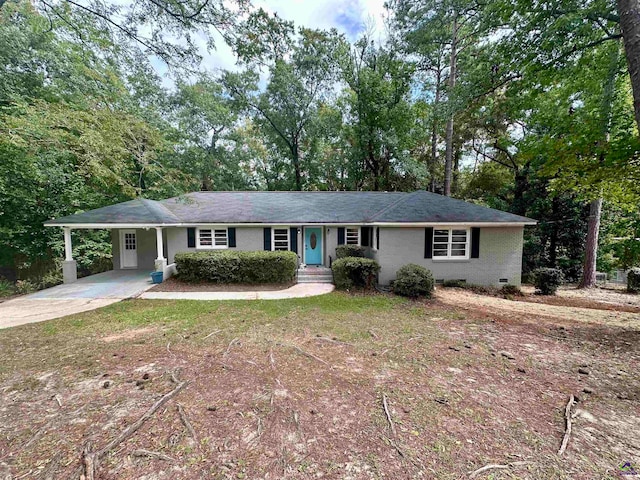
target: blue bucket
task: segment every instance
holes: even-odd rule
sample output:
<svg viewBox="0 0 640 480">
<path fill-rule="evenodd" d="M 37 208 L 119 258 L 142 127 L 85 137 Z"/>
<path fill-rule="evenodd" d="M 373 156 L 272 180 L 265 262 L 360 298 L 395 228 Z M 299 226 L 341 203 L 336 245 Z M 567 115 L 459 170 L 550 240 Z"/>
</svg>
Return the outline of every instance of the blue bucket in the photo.
<svg viewBox="0 0 640 480">
<path fill-rule="evenodd" d="M 162 271 L 158 272 L 157 271 L 155 272 L 151 272 L 151 277 L 153 285 L 154 284 L 159 284 L 163 282 L 163 273 Z"/>
</svg>

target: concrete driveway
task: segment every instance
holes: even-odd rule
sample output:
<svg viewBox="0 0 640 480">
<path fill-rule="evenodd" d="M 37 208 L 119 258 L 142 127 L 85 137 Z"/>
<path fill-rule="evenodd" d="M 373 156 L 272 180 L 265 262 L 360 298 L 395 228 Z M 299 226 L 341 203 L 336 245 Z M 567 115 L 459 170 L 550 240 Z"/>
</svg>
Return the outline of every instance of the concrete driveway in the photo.
<svg viewBox="0 0 640 480">
<path fill-rule="evenodd" d="M 82 278 L 75 283 L 61 285 L 47 289 L 15 299 L 0 303 L 0 329 L 29 323 L 33 323 L 57 318 L 72 314 L 95 309 L 129 298 L 137 296 L 151 287 L 149 271 L 127 270 L 115 270 Z"/>
</svg>

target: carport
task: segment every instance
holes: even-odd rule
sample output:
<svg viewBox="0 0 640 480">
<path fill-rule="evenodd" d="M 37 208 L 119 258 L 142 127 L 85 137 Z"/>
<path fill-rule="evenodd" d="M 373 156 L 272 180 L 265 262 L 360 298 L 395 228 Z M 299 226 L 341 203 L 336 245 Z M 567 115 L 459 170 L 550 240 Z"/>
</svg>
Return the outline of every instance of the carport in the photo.
<svg viewBox="0 0 640 480">
<path fill-rule="evenodd" d="M 148 275 L 150 271 L 163 272 L 165 280 L 174 272 L 174 266 L 167 264 L 166 241 L 166 227 L 177 222 L 175 216 L 158 202 L 139 198 L 134 200 L 48 221 L 43 224 L 48 227 L 61 227 L 64 233 L 65 257 L 62 266 L 64 284 L 77 282 L 77 263 L 73 257 L 72 229 L 105 229 L 111 232 L 113 251 L 113 271 L 143 270 Z"/>
</svg>

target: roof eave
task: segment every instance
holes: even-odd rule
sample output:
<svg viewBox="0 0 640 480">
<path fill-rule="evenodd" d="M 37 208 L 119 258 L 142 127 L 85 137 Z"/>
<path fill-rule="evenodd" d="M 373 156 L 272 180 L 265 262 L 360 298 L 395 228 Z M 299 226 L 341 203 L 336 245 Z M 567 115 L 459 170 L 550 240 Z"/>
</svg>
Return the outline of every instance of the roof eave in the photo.
<svg viewBox="0 0 640 480">
<path fill-rule="evenodd" d="M 58 227 L 82 229 L 144 228 L 169 227 L 188 227 L 226 225 L 236 225 L 249 227 L 256 226 L 291 225 L 312 225 L 335 226 L 345 226 L 350 225 L 392 227 L 409 227 L 448 226 L 487 227 L 496 227 L 519 226 L 535 225 L 539 222 L 531 220 L 531 221 L 496 222 L 452 222 L 448 221 L 434 222 L 364 222 L 360 221 L 328 222 L 306 222 L 300 221 L 290 222 L 225 222 L 171 223 L 74 223 L 50 221 L 44 223 L 44 227 Z"/>
</svg>

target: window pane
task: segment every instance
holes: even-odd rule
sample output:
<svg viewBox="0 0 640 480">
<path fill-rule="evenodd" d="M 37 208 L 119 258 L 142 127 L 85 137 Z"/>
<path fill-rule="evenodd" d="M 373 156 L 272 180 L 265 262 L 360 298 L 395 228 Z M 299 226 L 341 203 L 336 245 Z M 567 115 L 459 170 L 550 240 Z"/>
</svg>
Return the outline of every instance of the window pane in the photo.
<svg viewBox="0 0 640 480">
<path fill-rule="evenodd" d="M 453 230 L 453 235 L 462 235 L 466 236 L 467 231 L 466 230 L 462 230 L 456 229 L 457 230 Z"/>
<path fill-rule="evenodd" d="M 449 239 L 449 231 L 447 230 L 435 230 L 434 233 L 434 243 L 448 243 Z"/>
<path fill-rule="evenodd" d="M 285 251 L 289 250 L 289 229 L 274 229 L 273 233 L 274 235 L 274 250 L 279 251 Z"/>
<path fill-rule="evenodd" d="M 357 228 L 346 228 L 346 244 L 350 244 L 357 245 L 359 244 L 359 229 Z"/>
<path fill-rule="evenodd" d="M 454 231 L 452 238 L 453 243 L 458 242 L 465 243 L 467 238 L 466 232 L 465 232 L 462 234 L 456 233 L 456 231 Z"/>
<path fill-rule="evenodd" d="M 451 256 L 465 256 L 466 254 L 466 250 L 465 246 L 452 246 L 451 252 Z"/>
<path fill-rule="evenodd" d="M 210 230 L 199 230 L 199 237 L 200 245 L 203 246 L 211 246 L 213 245 L 212 240 L 212 231 Z"/>
<path fill-rule="evenodd" d="M 215 246 L 227 246 L 227 230 L 225 229 L 219 229 L 221 230 L 216 230 L 214 231 L 215 241 Z"/>
</svg>

